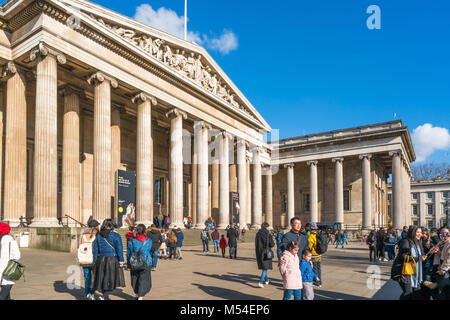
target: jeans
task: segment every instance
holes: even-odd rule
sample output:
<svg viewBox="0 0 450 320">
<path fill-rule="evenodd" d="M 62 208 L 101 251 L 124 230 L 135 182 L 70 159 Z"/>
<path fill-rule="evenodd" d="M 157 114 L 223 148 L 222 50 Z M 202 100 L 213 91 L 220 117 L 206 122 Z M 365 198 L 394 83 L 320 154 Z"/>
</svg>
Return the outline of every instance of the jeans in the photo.
<svg viewBox="0 0 450 320">
<path fill-rule="evenodd" d="M 216 251 L 216 247 L 218 252 L 219 248 L 219 240 L 213 240 L 214 250 L 215 251 Z"/>
<path fill-rule="evenodd" d="M 265 282 L 269 282 L 267 271 L 268 270 L 262 270 L 262 272 L 259 283 L 262 284 Z"/>
<path fill-rule="evenodd" d="M 203 246 L 203 252 L 206 252 L 204 251 L 208 252 L 209 250 L 208 243 L 209 245 L 209 240 L 202 240 Z"/>
<path fill-rule="evenodd" d="M 171 257 L 175 258 L 176 256 L 176 247 L 174 247 L 170 246 L 169 249 L 170 254 L 169 255 L 169 259 L 173 258 Z"/>
<path fill-rule="evenodd" d="M 394 259 L 394 244 L 386 244 L 385 247 L 387 249 L 389 261 L 395 260 Z"/>
<path fill-rule="evenodd" d="M 162 228 L 163 224 L 163 220 L 158 220 L 159 224 L 159 228 Z"/>
<path fill-rule="evenodd" d="M 83 267 L 84 278 L 85 284 L 85 296 L 87 296 L 89 294 L 94 294 L 95 290 L 92 288 L 90 288 L 91 279 L 92 275 L 93 267 Z"/>
<path fill-rule="evenodd" d="M 234 259 L 237 259 L 237 247 L 231 247 L 230 245 L 229 249 L 230 259 L 234 257 Z"/>
<path fill-rule="evenodd" d="M 344 248 L 344 244 L 342 240 L 337 240 L 336 243 L 336 247 L 337 249 L 340 243 L 343 249 Z"/>
<path fill-rule="evenodd" d="M 181 259 L 179 258 L 183 258 L 182 256 L 181 247 L 176 247 L 176 258 Z"/>
<path fill-rule="evenodd" d="M 159 249 L 155 250 L 153 250 L 150 252 L 152 260 L 152 267 L 155 268 L 157 267 L 157 262 Z"/>
<path fill-rule="evenodd" d="M 0 300 L 11 300 L 10 293 L 13 285 L 3 285 L 2 287 L 1 285 L 0 296 Z"/>
<path fill-rule="evenodd" d="M 221 248 L 222 250 L 222 256 L 225 257 L 226 248 Z"/>
<path fill-rule="evenodd" d="M 314 284 L 318 285 L 322 285 L 321 265 L 321 262 L 319 262 L 313 261 L 313 270 L 315 274 L 319 277 L 320 281 L 315 281 Z"/>
<path fill-rule="evenodd" d="M 373 260 L 376 261 L 377 261 L 377 250 L 376 246 L 369 246 L 369 258 L 371 262 L 372 260 L 372 253 L 373 255 Z"/>
<path fill-rule="evenodd" d="M 295 290 L 285 289 L 284 291 L 283 300 L 290 300 L 292 296 L 292 293 L 294 296 L 294 300 L 301 300 L 301 289 Z"/>
</svg>

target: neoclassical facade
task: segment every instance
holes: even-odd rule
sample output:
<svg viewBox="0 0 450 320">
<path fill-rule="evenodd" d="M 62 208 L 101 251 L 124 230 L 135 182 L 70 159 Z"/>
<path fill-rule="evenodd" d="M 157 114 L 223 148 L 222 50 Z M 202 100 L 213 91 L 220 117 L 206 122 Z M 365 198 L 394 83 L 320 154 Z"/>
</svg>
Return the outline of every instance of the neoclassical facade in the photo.
<svg viewBox="0 0 450 320">
<path fill-rule="evenodd" d="M 410 174 L 410 164 L 415 158 L 407 127 L 399 121 L 265 143 L 264 135 L 273 129 L 203 48 L 145 25 L 84 0 L 10 0 L 0 7 L 0 63 L 2 70 L 0 90 L 1 144 L 1 209 L 2 219 L 18 225 L 20 217 L 27 217 L 33 227 L 57 226 L 64 217 L 85 223 L 91 215 L 100 221 L 110 217 L 116 218 L 116 170 L 134 171 L 136 175 L 136 220 L 149 225 L 158 212 L 170 215 L 174 225 L 183 226 L 183 217 L 192 216 L 196 227 L 201 228 L 211 215 L 222 229 L 231 223 L 230 192 L 239 193 L 239 224 L 258 228 L 264 220 L 271 225 L 286 225 L 288 218 L 298 214 L 308 221 L 333 221 L 366 226 L 387 222 L 386 176 L 392 171 L 394 186 L 393 224 L 403 225 L 405 221 L 402 208 L 409 205 L 409 191 L 404 183 Z"/>
</svg>

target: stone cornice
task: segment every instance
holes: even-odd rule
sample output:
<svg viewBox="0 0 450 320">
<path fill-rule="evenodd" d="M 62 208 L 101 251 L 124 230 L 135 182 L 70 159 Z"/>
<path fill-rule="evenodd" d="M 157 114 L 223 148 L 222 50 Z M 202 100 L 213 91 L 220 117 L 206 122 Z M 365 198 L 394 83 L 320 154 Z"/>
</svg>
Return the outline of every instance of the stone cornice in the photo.
<svg viewBox="0 0 450 320">
<path fill-rule="evenodd" d="M 117 88 L 118 86 L 118 81 L 114 78 L 100 71 L 98 71 L 96 72 L 88 78 L 87 82 L 91 85 L 96 85 L 105 81 L 105 80 L 110 82 L 110 83 L 113 88 Z"/>
<path fill-rule="evenodd" d="M 170 119 L 175 118 L 179 116 L 181 116 L 185 121 L 187 118 L 187 114 L 183 111 L 175 107 L 166 112 L 165 116 Z"/>
<path fill-rule="evenodd" d="M 152 104 L 150 105 L 156 106 L 157 104 L 157 100 L 154 96 L 141 92 L 133 97 L 132 99 L 132 103 L 136 104 L 140 104 L 147 101 L 147 100 Z"/>
<path fill-rule="evenodd" d="M 32 61 L 37 60 L 39 56 L 44 57 L 48 56 L 52 56 L 61 64 L 65 64 L 66 62 L 66 56 L 62 53 L 56 49 L 52 48 L 43 42 L 40 42 L 37 48 L 32 50 L 30 53 L 30 60 Z"/>
</svg>

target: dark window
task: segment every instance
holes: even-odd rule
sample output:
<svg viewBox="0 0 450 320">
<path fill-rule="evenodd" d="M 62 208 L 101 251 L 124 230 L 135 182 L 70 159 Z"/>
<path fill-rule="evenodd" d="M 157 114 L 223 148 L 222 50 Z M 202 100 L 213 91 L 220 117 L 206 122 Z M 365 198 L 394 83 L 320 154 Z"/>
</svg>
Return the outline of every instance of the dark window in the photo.
<svg viewBox="0 0 450 320">
<path fill-rule="evenodd" d="M 418 199 L 418 194 L 417 193 L 413 193 L 412 196 L 413 199 L 416 200 Z"/>
<path fill-rule="evenodd" d="M 428 205 L 427 207 L 427 211 L 428 215 L 433 215 L 433 205 Z"/>
<path fill-rule="evenodd" d="M 418 206 L 417 205 L 413 205 L 412 208 L 412 212 L 413 210 L 412 214 L 414 215 L 418 215 Z"/>
<path fill-rule="evenodd" d="M 427 195 L 428 199 L 432 199 L 433 197 L 433 192 L 428 192 Z"/>
<path fill-rule="evenodd" d="M 429 229 L 434 228 L 434 221 L 432 220 L 427 220 L 427 228 Z"/>
<path fill-rule="evenodd" d="M 156 179 L 155 177 L 154 194 L 154 203 L 157 204 L 164 204 L 164 178 L 161 178 L 157 177 Z"/>
<path fill-rule="evenodd" d="M 443 198 L 449 198 L 449 194 L 450 192 L 448 191 L 444 191 L 443 194 Z"/>
<path fill-rule="evenodd" d="M 303 195 L 303 202 L 304 206 L 303 207 L 305 212 L 309 212 L 310 210 L 310 195 L 311 194 L 307 193 Z"/>
<path fill-rule="evenodd" d="M 350 191 L 348 190 L 344 190 L 344 209 L 345 211 L 349 211 L 350 209 Z"/>
<path fill-rule="evenodd" d="M 281 211 L 282 213 L 286 213 L 287 211 L 287 196 L 286 194 L 282 194 L 281 199 Z"/>
</svg>

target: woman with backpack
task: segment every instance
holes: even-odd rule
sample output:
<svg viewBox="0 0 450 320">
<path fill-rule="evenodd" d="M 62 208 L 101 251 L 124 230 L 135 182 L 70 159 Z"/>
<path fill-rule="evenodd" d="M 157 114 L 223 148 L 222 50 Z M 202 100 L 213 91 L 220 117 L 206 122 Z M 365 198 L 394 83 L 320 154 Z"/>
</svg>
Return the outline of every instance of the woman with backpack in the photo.
<svg viewBox="0 0 450 320">
<path fill-rule="evenodd" d="M 261 224 L 261 228 L 256 235 L 255 240 L 255 249 L 257 265 L 259 270 L 262 270 L 261 276 L 258 285 L 260 288 L 264 288 L 264 284 L 269 284 L 269 280 L 267 272 L 268 270 L 272 270 L 272 266 L 273 252 L 271 257 L 267 255 L 275 245 L 274 241 L 271 235 L 268 230 L 269 224 L 265 222 Z"/>
<path fill-rule="evenodd" d="M 205 227 L 205 229 L 201 231 L 201 232 L 200 236 L 202 241 L 203 247 L 203 252 L 209 252 L 209 246 L 208 248 L 209 242 L 210 239 L 211 241 L 211 237 L 208 231 L 208 227 Z"/>
<path fill-rule="evenodd" d="M 88 225 L 89 229 L 86 229 L 80 240 L 78 251 L 78 261 L 83 269 L 84 278 L 85 284 L 85 295 L 86 299 L 91 300 L 95 300 L 95 291 L 91 286 L 91 282 L 93 270 L 93 243 L 99 230 L 99 222 L 96 220 L 89 220 Z"/>
<path fill-rule="evenodd" d="M 407 233 L 407 237 L 400 240 L 398 245 L 399 247 L 399 252 L 394 261 L 391 272 L 391 278 L 398 282 L 403 292 L 399 300 L 422 300 L 422 295 L 421 288 L 423 280 L 422 263 L 426 258 L 422 244 L 422 228 L 415 226 L 410 226 Z M 405 263 L 412 262 L 411 266 L 414 273 L 410 275 L 403 274 L 403 268 Z"/>
<path fill-rule="evenodd" d="M 113 291 L 117 287 L 125 287 L 125 283 L 123 270 L 124 261 L 122 240 L 120 236 L 117 232 L 113 232 L 115 227 L 114 221 L 111 219 L 105 219 L 102 224 L 101 228 L 94 241 L 93 246 L 93 261 L 94 265 L 93 280 L 91 288 L 100 292 L 99 300 L 104 300 L 108 299 L 109 293 Z"/>
<path fill-rule="evenodd" d="M 178 239 L 177 238 L 175 228 L 174 230 L 173 228 L 168 237 L 169 255 L 169 259 L 175 259 L 176 257 L 176 248 Z"/>
<path fill-rule="evenodd" d="M 10 234 L 11 229 L 9 225 L 5 223 L 0 223 L 0 287 L 0 300 L 11 300 L 10 293 L 15 281 L 2 276 L 4 272 L 7 267 L 10 260 L 18 260 L 22 257 L 17 243 L 14 238 Z"/>
<path fill-rule="evenodd" d="M 135 236 L 129 243 L 127 249 L 127 263 L 130 270 L 131 282 L 132 287 L 136 296 L 136 300 L 143 300 L 143 298 L 151 289 L 151 274 L 150 270 L 152 262 L 150 252 L 152 248 L 152 240 L 146 236 L 146 226 L 140 223 L 135 230 Z"/>
</svg>

